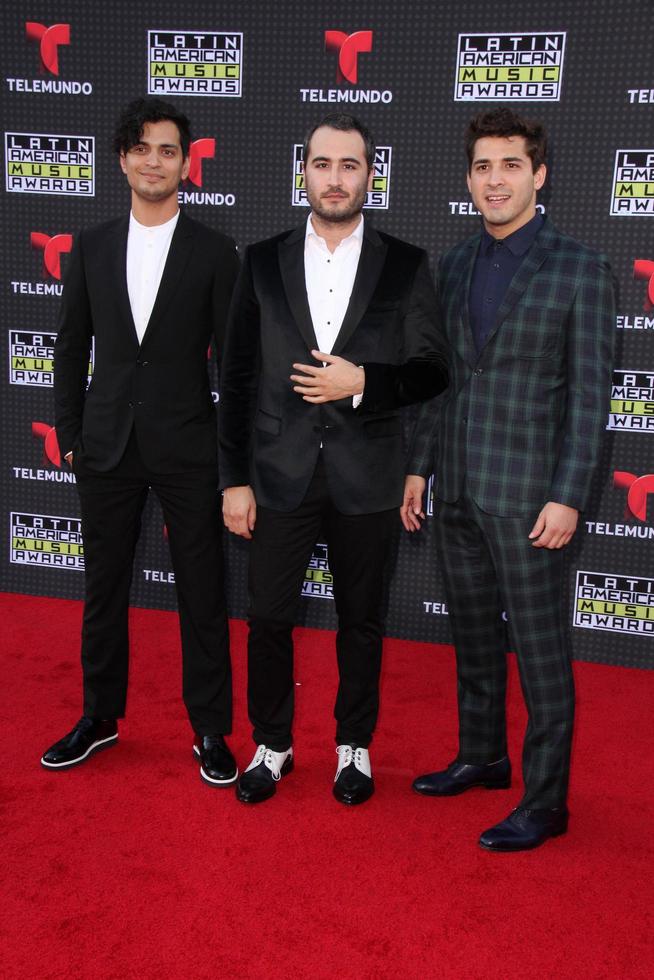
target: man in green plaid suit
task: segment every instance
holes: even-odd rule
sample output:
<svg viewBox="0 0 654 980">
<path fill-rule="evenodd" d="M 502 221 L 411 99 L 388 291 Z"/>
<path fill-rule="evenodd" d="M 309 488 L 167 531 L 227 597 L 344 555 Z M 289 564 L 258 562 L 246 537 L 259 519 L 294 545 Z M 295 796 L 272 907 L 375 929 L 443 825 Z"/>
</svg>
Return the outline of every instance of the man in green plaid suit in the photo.
<svg viewBox="0 0 654 980">
<path fill-rule="evenodd" d="M 481 232 L 449 251 L 440 262 L 438 281 L 443 326 L 449 345 L 450 387 L 440 400 L 423 405 L 416 428 L 401 515 L 407 531 L 419 529 L 427 475 L 434 471 L 434 534 L 442 570 L 457 658 L 460 752 L 447 769 L 416 778 L 413 789 L 429 796 L 455 795 L 475 786 L 501 789 L 511 785 L 505 726 L 506 661 L 502 610 L 506 611 L 529 717 L 523 752 L 524 796 L 509 817 L 483 833 L 479 844 L 491 850 L 525 850 L 567 831 L 566 803 L 574 707 L 574 689 L 562 607 L 564 546 L 571 540 L 588 497 L 593 470 L 598 462 L 607 409 L 615 318 L 613 281 L 606 258 L 561 234 L 536 210 L 536 194 L 545 181 L 545 136 L 541 125 L 527 122 L 505 107 L 481 114 L 471 122 L 466 137 L 469 191 L 484 221 Z"/>
</svg>

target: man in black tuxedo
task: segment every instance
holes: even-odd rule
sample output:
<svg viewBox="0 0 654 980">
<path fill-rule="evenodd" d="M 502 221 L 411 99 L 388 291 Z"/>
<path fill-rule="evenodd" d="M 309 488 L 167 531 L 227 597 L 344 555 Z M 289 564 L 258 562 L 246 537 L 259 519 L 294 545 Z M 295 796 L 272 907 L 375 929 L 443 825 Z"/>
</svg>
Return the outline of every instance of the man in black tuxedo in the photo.
<svg viewBox="0 0 654 980">
<path fill-rule="evenodd" d="M 359 804 L 371 796 L 373 784 L 368 750 L 377 718 L 382 639 L 381 613 L 384 566 L 388 555 L 395 505 L 401 501 L 404 463 L 399 405 L 436 395 L 446 384 L 445 357 L 438 338 L 435 297 L 425 252 L 371 228 L 360 214 L 372 179 L 374 145 L 368 131 L 350 115 L 329 115 L 308 134 L 304 149 L 304 173 L 311 214 L 304 226 L 249 247 L 234 295 L 222 364 L 219 416 L 219 447 L 224 520 L 230 531 L 252 540 L 250 556 L 249 710 L 257 752 L 236 786 L 239 800 L 254 803 L 271 797 L 280 778 L 292 770 L 293 664 L 292 628 L 302 582 L 314 546 L 322 532 L 327 540 L 339 628 L 336 642 L 340 680 L 335 709 L 338 764 L 333 793 L 341 803 Z"/>
<path fill-rule="evenodd" d="M 183 695 L 195 736 L 194 747 L 203 780 L 216 787 L 236 781 L 236 764 L 223 736 L 231 731 L 231 673 L 223 575 L 217 465 L 216 419 L 207 370 L 207 350 L 213 343 L 219 355 L 228 307 L 239 264 L 233 241 L 180 213 L 177 188 L 189 171 L 190 130 L 188 119 L 170 104 L 150 97 L 130 103 L 118 122 L 113 144 L 131 190 L 131 215 L 80 232 L 66 279 L 54 356 L 56 429 L 62 453 L 75 472 L 80 499 L 87 589 L 82 630 L 84 715 L 71 732 L 45 752 L 40 762 L 48 769 L 67 769 L 117 741 L 117 721 L 125 712 L 128 666 L 128 603 L 134 554 L 148 489 L 152 488 L 161 502 L 169 539 L 178 599 L 183 659 Z M 91 343 L 96 345 L 93 377 L 86 391 Z"/>
</svg>

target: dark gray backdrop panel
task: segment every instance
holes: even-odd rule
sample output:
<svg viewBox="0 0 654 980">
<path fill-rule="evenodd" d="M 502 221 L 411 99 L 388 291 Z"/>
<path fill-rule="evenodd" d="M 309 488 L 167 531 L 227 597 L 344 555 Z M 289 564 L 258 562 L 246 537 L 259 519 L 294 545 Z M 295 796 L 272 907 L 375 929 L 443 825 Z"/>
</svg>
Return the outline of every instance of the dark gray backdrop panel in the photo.
<svg viewBox="0 0 654 980">
<path fill-rule="evenodd" d="M 52 436 L 45 438 L 53 420 L 48 353 L 55 324 L 60 287 L 53 245 L 46 268 L 39 243 L 123 212 L 129 204 L 125 184 L 108 144 L 119 106 L 148 89 L 148 32 L 242 34 L 239 95 L 172 95 L 190 115 L 195 139 L 215 139 L 215 153 L 204 158 L 200 184 L 183 188 L 190 214 L 234 236 L 241 247 L 304 220 L 306 208 L 292 205 L 294 149 L 307 127 L 338 105 L 361 116 L 372 128 L 380 147 L 390 147 L 390 170 L 379 168 L 386 208 L 371 208 L 366 216 L 381 228 L 425 246 L 432 257 L 474 231 L 478 219 L 468 207 L 461 134 L 468 118 L 482 107 L 518 96 L 538 73 L 543 36 L 566 37 L 553 92 L 515 105 L 546 123 L 551 137 L 550 174 L 541 202 L 560 228 L 608 253 L 620 284 L 614 414 L 593 496 L 569 555 L 569 610 L 574 653 L 578 659 L 654 668 L 653 510 L 636 504 L 654 483 L 654 314 L 643 309 L 648 282 L 634 279 L 634 261 L 653 260 L 654 144 L 651 42 L 654 15 L 651 2 L 533 2 L 486 4 L 483 0 L 333 3 L 313 6 L 290 2 L 161 2 L 88 4 L 77 2 L 18 4 L 3 8 L 4 70 L 2 99 L 4 131 L 12 146 L 47 136 L 94 138 L 95 193 L 64 194 L 4 191 L 2 233 L 2 531 L 0 557 L 2 590 L 78 598 L 84 586 L 76 539 L 77 501 L 74 485 L 57 463 Z M 388 635 L 441 642 L 449 640 L 446 607 L 428 523 L 419 537 L 398 534 L 397 560 L 389 592 Z M 133 603 L 171 609 L 176 601 L 159 505 L 150 501 L 135 565 Z M 479 87 L 472 102 L 454 100 L 460 36 L 467 37 L 467 58 L 482 61 L 487 50 L 523 51 L 520 81 L 488 101 Z M 335 626 L 326 554 L 318 547 L 308 573 L 298 621 L 321 627 Z M 372 50 L 358 55 L 358 81 L 337 83 L 337 53 L 324 50 L 327 31 L 372 31 Z M 245 615 L 246 544 L 229 540 L 230 608 L 235 616 Z M 58 64 L 42 65 L 37 31 L 69 24 L 69 42 L 58 45 Z M 617 157 L 622 164 L 623 204 L 634 213 L 611 214 Z M 614 486 L 614 472 L 628 473 L 633 488 Z"/>
</svg>

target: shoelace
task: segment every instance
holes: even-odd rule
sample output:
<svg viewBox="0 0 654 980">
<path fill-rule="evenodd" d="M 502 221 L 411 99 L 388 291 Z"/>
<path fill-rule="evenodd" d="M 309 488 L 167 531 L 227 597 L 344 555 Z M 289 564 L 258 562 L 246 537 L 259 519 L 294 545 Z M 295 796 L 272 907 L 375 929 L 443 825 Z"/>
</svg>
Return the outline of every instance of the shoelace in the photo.
<svg viewBox="0 0 654 980">
<path fill-rule="evenodd" d="M 253 760 L 251 766 L 253 768 L 263 762 L 271 773 L 274 781 L 279 781 L 281 778 L 281 772 L 275 761 L 273 752 L 264 745 L 259 745 L 256 752 Z"/>
<path fill-rule="evenodd" d="M 362 754 L 363 750 L 359 747 L 355 750 L 349 745 L 342 745 L 337 747 L 336 751 L 339 757 L 339 763 L 335 779 L 336 782 L 342 770 L 354 762 L 356 768 L 361 770 Z"/>
</svg>

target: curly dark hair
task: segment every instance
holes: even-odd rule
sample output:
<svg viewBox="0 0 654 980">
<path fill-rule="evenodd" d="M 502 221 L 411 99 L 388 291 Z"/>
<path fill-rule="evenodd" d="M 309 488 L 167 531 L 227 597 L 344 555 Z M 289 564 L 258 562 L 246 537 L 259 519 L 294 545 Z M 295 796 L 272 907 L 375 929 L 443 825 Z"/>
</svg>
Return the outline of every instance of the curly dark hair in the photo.
<svg viewBox="0 0 654 980">
<path fill-rule="evenodd" d="M 171 103 L 156 97 L 143 97 L 134 100 L 125 107 L 117 122 L 113 139 L 113 147 L 116 154 L 125 153 L 132 147 L 139 143 L 142 137 L 145 124 L 163 121 L 171 121 L 177 126 L 183 156 L 188 157 L 191 141 L 190 123 L 187 117 Z"/>
<path fill-rule="evenodd" d="M 470 172 L 472 165 L 475 145 L 478 139 L 485 137 L 495 137 L 523 136 L 525 140 L 526 151 L 532 162 L 532 169 L 534 174 L 546 160 L 547 142 L 544 127 L 540 122 L 525 119 L 507 107 L 498 107 L 479 114 L 470 121 L 465 134 L 465 147 L 468 163 L 468 171 Z"/>
<path fill-rule="evenodd" d="M 366 162 L 369 170 L 373 167 L 376 149 L 374 140 L 370 131 L 366 126 L 353 116 L 345 113 L 330 113 L 308 131 L 305 137 L 303 145 L 303 162 L 306 166 L 308 157 L 310 141 L 316 130 L 322 127 L 326 127 L 345 132 L 357 131 L 364 141 Z"/>
</svg>

